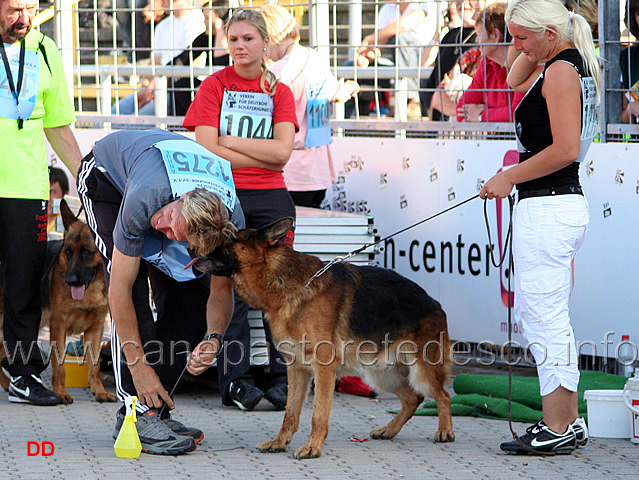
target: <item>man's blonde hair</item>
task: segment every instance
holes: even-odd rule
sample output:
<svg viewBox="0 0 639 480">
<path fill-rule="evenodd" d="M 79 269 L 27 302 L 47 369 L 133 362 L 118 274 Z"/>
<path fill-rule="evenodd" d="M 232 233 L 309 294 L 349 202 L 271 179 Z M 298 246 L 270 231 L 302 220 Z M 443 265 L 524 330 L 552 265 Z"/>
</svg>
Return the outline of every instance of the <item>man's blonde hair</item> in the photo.
<svg viewBox="0 0 639 480">
<path fill-rule="evenodd" d="M 198 255 L 206 255 L 219 246 L 228 243 L 235 238 L 236 228 L 229 219 L 228 209 L 217 194 L 202 188 L 197 188 L 181 196 L 183 203 L 182 214 L 185 218 L 188 232 L 187 236 L 189 243 Z"/>
</svg>

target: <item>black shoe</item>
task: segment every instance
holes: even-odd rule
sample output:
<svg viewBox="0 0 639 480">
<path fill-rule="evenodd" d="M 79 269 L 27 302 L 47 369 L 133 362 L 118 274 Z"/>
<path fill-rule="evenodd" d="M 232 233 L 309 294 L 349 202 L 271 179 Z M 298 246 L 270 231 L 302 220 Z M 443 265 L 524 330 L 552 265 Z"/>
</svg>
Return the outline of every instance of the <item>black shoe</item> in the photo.
<svg viewBox="0 0 639 480">
<path fill-rule="evenodd" d="M 568 427 L 565 433 L 561 434 L 554 432 L 544 424 L 542 419 L 539 422 L 527 428 L 526 433 L 519 438 L 527 448 L 523 447 L 518 441 L 514 440 L 509 442 L 505 442 L 500 445 L 501 450 L 511 453 L 518 454 L 530 454 L 551 452 L 557 454 L 571 454 L 576 448 L 576 436 L 571 426 Z"/>
<path fill-rule="evenodd" d="M 15 377 L 11 377 L 11 381 L 9 386 L 8 397 L 9 402 L 18 403 L 25 403 L 40 406 L 52 406 L 62 403 L 61 398 L 54 392 L 44 387 L 39 376 L 32 374 Z"/>
<path fill-rule="evenodd" d="M 231 382 L 229 386 L 229 399 L 242 410 L 249 411 L 253 410 L 264 396 L 264 392 L 254 386 L 244 382 Z"/>
<path fill-rule="evenodd" d="M 578 448 L 585 446 L 588 442 L 589 438 L 588 429 L 586 423 L 584 419 L 579 416 L 571 425 L 576 437 L 576 444 Z"/>
<path fill-rule="evenodd" d="M 281 383 L 282 384 L 277 384 L 270 388 L 264 395 L 265 398 L 276 407 L 276 410 L 285 410 L 287 401 L 288 385 Z"/>
<path fill-rule="evenodd" d="M 141 415 L 137 415 L 135 426 L 140 440 L 143 452 L 158 455 L 178 455 L 190 452 L 196 450 L 196 441 L 190 436 L 180 435 L 176 433 L 160 419 L 155 409 L 150 409 Z M 116 416 L 116 424 L 113 435 L 113 439 L 117 439 L 120 430 L 125 418 L 125 414 L 119 410 Z"/>
</svg>

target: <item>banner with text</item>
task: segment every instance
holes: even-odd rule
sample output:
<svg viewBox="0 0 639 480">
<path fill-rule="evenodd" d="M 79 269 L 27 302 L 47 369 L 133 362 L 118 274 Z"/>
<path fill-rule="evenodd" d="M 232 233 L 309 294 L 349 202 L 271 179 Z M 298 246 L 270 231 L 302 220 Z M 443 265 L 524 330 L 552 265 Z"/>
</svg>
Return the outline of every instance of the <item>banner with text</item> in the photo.
<svg viewBox="0 0 639 480">
<path fill-rule="evenodd" d="M 382 238 L 477 195 L 483 183 L 500 170 L 518 162 L 514 141 L 489 141 L 353 138 L 335 138 L 332 148 L 339 179 L 328 195 L 331 209 L 371 215 Z M 628 334 L 636 344 L 639 337 L 639 298 L 636 293 L 639 258 L 632 247 L 639 237 L 639 225 L 636 219 L 639 206 L 639 167 L 633 145 L 615 144 L 593 144 L 581 168 L 581 181 L 590 206 L 591 222 L 585 241 L 574 262 L 574 286 L 570 308 L 577 341 L 582 344 L 580 353 L 612 357 L 622 334 Z M 382 243 L 383 251 L 377 257 L 381 266 L 393 269 L 421 285 L 442 304 L 447 313 L 451 338 L 473 342 L 487 341 L 502 344 L 507 341 L 508 263 L 497 269 L 490 261 L 490 250 L 484 217 L 484 200 L 477 199 Z M 486 205 L 496 260 L 502 248 L 509 222 L 508 200 L 489 200 Z M 523 343 L 519 325 L 513 324 L 513 340 Z"/>
</svg>

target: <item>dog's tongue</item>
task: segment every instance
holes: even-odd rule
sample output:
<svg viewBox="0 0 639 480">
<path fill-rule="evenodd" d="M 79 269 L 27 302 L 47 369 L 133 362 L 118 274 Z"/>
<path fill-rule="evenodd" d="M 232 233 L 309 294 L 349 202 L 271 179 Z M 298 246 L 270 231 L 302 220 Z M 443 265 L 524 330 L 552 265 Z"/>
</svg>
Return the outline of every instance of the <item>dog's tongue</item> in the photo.
<svg viewBox="0 0 639 480">
<path fill-rule="evenodd" d="M 85 292 L 86 287 L 83 285 L 84 286 L 76 287 L 72 286 L 71 289 L 71 294 L 73 299 L 78 301 L 82 299 Z"/>
<path fill-rule="evenodd" d="M 198 261 L 198 257 L 194 257 L 184 268 L 184 270 L 185 270 L 191 267 Z"/>
</svg>

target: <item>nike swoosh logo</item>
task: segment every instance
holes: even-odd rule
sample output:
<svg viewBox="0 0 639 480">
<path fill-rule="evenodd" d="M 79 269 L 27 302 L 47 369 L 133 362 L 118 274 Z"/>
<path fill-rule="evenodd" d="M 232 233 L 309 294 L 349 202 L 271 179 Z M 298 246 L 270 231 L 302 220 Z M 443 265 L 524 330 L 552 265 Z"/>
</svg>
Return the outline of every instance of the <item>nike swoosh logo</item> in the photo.
<svg viewBox="0 0 639 480">
<path fill-rule="evenodd" d="M 27 386 L 24 390 L 19 388 L 15 386 L 12 386 L 12 390 L 15 392 L 28 398 L 30 393 L 30 388 L 28 387 Z"/>
<path fill-rule="evenodd" d="M 564 440 L 557 443 L 557 442 L 557 439 L 553 439 L 545 441 L 538 441 L 536 438 L 531 441 L 531 446 L 534 447 L 541 447 L 549 445 L 556 443 L 558 444 L 556 445 L 561 445 L 566 442 L 571 440 L 570 436 L 569 438 L 565 438 Z"/>
</svg>

